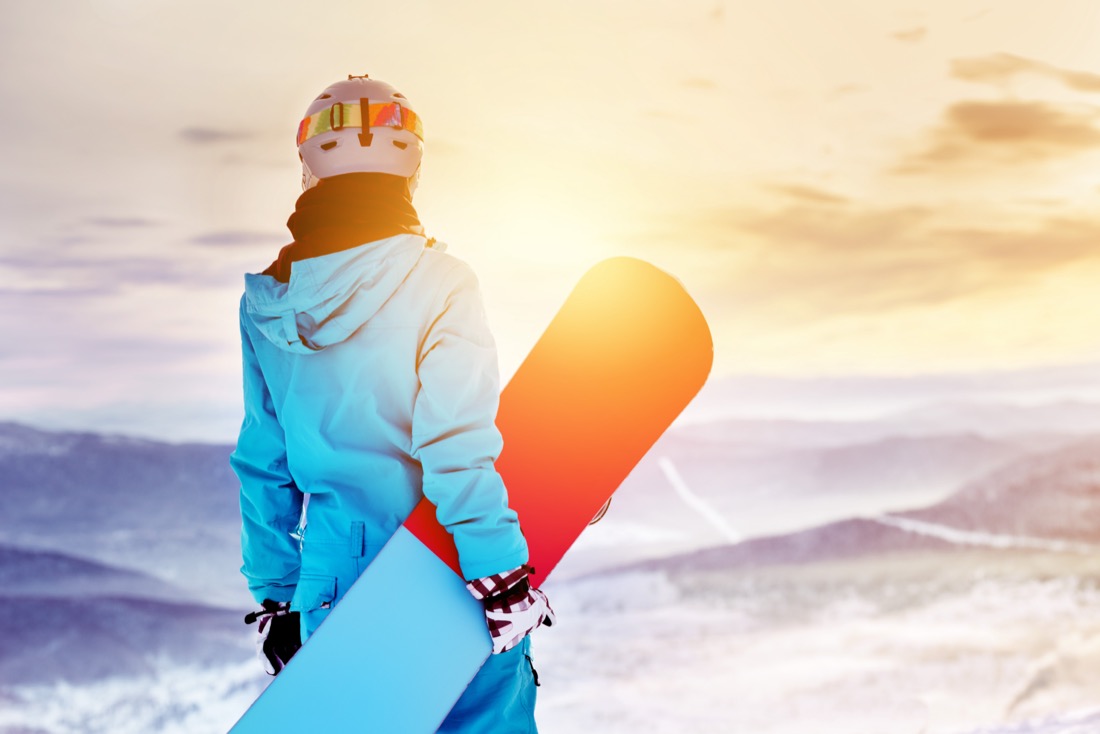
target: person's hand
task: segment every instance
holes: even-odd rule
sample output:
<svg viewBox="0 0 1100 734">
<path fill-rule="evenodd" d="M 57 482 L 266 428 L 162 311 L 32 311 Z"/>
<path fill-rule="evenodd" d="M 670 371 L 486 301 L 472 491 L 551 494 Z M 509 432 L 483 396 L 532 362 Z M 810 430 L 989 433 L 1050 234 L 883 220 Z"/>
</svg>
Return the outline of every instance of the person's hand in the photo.
<svg viewBox="0 0 1100 734">
<path fill-rule="evenodd" d="M 527 635 L 541 625 L 552 626 L 556 620 L 555 613 L 549 604 L 545 593 L 536 588 L 531 588 L 528 579 L 529 568 L 524 565 L 510 571 L 469 581 L 467 587 L 473 596 L 484 604 L 488 628 L 493 644 L 493 654 L 498 654 L 511 649 L 521 642 Z"/>
<path fill-rule="evenodd" d="M 262 604 L 263 609 L 247 614 L 244 620 L 247 625 L 259 621 L 256 641 L 257 655 L 268 675 L 277 675 L 301 646 L 299 613 L 290 611 L 288 602 L 275 602 L 266 598 Z"/>
</svg>

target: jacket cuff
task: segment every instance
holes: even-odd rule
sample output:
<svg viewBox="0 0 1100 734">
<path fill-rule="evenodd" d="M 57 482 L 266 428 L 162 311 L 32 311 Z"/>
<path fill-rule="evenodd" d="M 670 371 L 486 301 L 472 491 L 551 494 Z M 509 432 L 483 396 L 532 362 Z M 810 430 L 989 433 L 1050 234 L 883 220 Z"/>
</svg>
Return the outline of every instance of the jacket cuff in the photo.
<svg viewBox="0 0 1100 734">
<path fill-rule="evenodd" d="M 528 551 L 525 541 L 519 547 L 505 556 L 472 562 L 468 562 L 460 557 L 460 564 L 464 578 L 469 581 L 504 573 L 526 564 L 528 560 Z"/>
<path fill-rule="evenodd" d="M 295 587 L 281 586 L 266 586 L 257 588 L 250 588 L 250 591 L 257 604 L 262 604 L 265 600 L 269 600 L 277 602 L 290 602 L 295 592 Z"/>
</svg>

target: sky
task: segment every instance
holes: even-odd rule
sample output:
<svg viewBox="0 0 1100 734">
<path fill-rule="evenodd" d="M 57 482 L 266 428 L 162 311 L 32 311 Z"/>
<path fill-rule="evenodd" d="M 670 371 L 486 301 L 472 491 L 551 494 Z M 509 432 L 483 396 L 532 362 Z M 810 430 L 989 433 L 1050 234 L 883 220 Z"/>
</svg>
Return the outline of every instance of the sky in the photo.
<svg viewBox="0 0 1100 734">
<path fill-rule="evenodd" d="M 239 334 L 236 318 L 243 273 L 261 271 L 290 238 L 284 224 L 301 189 L 294 134 L 302 112 L 321 89 L 352 72 L 397 85 L 425 121 L 425 159 L 416 205 L 427 230 L 478 272 L 506 377 L 513 372 L 576 280 L 598 260 L 621 254 L 648 259 L 678 276 L 701 304 L 715 335 L 715 378 L 978 373 L 1100 361 L 1100 215 L 1100 5 L 1091 0 L 795 1 L 567 2 L 219 3 L 199 0 L 7 3 L 0 32 L 0 89 L 9 112 L 0 121 L 0 306 L 6 316 L 0 358 L 0 419 L 191 440 L 233 440 L 240 418 Z"/>
</svg>

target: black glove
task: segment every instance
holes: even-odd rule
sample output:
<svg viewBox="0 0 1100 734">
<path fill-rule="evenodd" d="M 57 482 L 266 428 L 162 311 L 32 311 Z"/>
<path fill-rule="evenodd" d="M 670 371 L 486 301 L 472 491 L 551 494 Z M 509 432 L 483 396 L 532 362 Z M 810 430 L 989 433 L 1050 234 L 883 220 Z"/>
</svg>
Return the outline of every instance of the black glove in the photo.
<svg viewBox="0 0 1100 734">
<path fill-rule="evenodd" d="M 257 655 L 269 675 L 277 675 L 301 646 L 299 613 L 289 611 L 289 602 L 275 602 L 266 598 L 262 604 L 263 609 L 247 614 L 244 619 L 246 625 L 259 621 L 258 634 L 256 641 Z"/>
</svg>

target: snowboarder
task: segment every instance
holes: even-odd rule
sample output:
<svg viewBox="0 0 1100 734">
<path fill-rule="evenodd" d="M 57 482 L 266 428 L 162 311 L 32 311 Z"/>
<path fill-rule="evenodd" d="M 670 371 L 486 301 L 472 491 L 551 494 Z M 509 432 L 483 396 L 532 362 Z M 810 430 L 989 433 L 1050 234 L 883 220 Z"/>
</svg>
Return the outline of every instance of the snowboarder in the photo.
<svg viewBox="0 0 1100 734">
<path fill-rule="evenodd" d="M 469 589 L 484 605 L 494 652 L 439 729 L 444 732 L 534 732 L 535 678 L 528 633 L 555 618 L 543 592 L 528 585 L 528 549 L 494 462 L 502 447 L 494 421 L 500 392 L 496 355 L 473 271 L 426 236 L 411 201 L 420 175 L 423 133 L 420 120 L 405 97 L 389 85 L 363 75 L 330 85 L 310 104 L 296 134 L 305 190 L 287 224 L 294 239 L 262 274 L 248 274 L 239 313 L 243 355 L 245 416 L 231 463 L 241 483 L 243 575 L 261 609 L 245 619 L 259 622 L 258 647 L 269 673 L 275 675 L 316 628 L 423 496 L 435 504 L 439 521 L 453 534 Z"/>
</svg>

